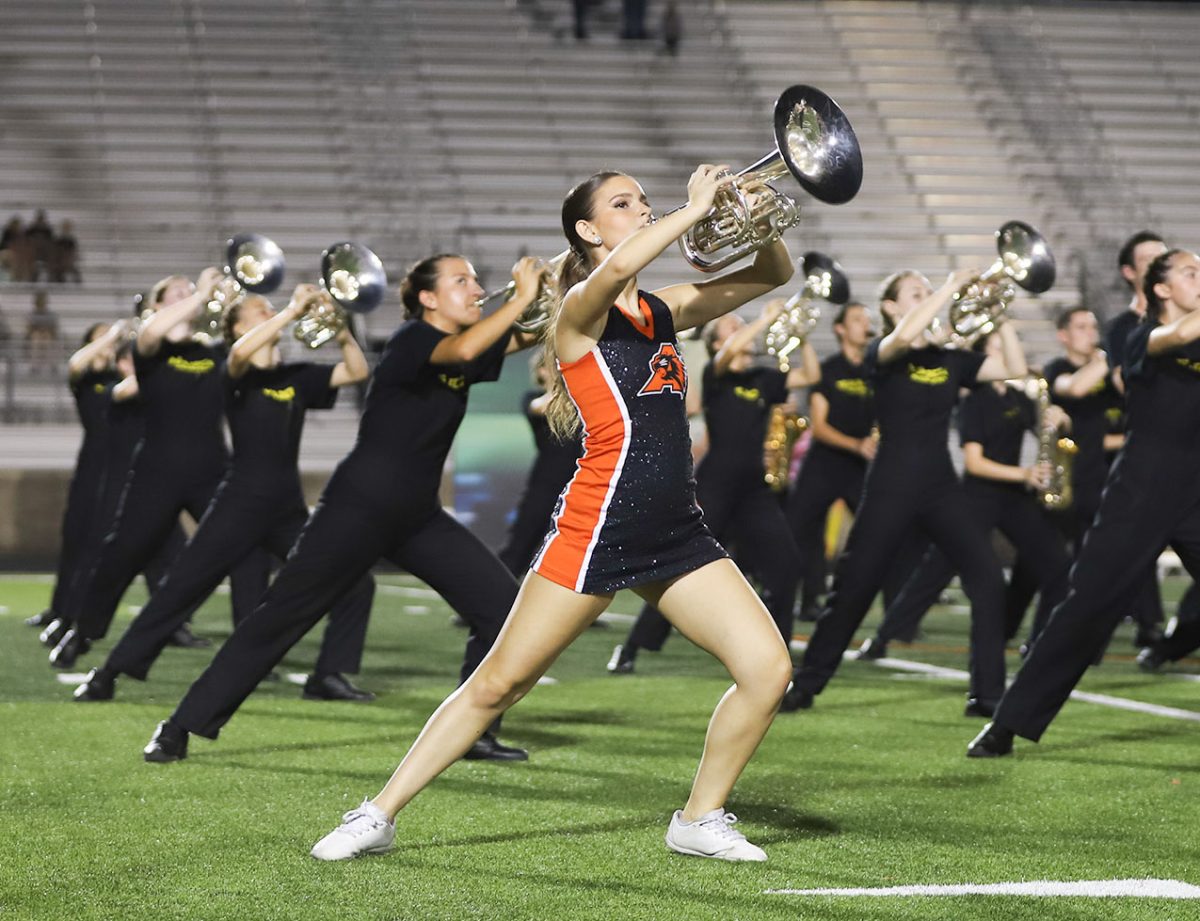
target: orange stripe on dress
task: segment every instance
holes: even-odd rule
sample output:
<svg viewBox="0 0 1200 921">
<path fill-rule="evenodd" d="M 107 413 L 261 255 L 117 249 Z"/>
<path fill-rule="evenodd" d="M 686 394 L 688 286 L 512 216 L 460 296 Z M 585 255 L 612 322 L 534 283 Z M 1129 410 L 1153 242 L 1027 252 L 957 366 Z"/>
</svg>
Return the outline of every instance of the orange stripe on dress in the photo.
<svg viewBox="0 0 1200 921">
<path fill-rule="evenodd" d="M 628 414 L 618 389 L 597 347 L 577 361 L 560 366 L 567 389 L 580 414 L 584 430 L 584 452 L 578 463 L 576 472 L 564 490 L 559 511 L 553 523 L 554 531 L 532 567 L 540 575 L 575 591 L 581 591 L 589 560 L 596 543 L 624 464 L 631 433 Z"/>
</svg>

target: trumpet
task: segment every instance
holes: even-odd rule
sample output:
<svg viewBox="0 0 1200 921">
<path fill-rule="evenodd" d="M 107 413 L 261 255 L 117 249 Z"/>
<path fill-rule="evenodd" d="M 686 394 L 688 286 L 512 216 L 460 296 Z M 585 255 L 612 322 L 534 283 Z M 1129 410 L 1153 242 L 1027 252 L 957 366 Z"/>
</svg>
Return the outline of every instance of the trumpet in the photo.
<svg viewBox="0 0 1200 921">
<path fill-rule="evenodd" d="M 542 329 L 552 318 L 558 298 L 558 280 L 563 264 L 571 252 L 567 249 L 545 262 L 537 293 L 534 299 L 513 325 L 518 331 L 525 333 L 533 333 Z M 506 301 L 511 299 L 516 291 L 516 281 L 510 280 L 505 286 L 488 293 L 479 301 L 481 305 L 501 297 Z"/>
<path fill-rule="evenodd" d="M 790 173 L 807 193 L 825 203 L 841 204 L 853 199 L 862 184 L 863 168 L 860 145 L 844 112 L 828 95 L 809 85 L 794 85 L 785 90 L 776 101 L 773 120 L 776 148 L 758 161 L 737 173 L 729 186 L 718 189 L 712 209 L 679 240 L 686 261 L 702 272 L 715 272 L 777 240 L 784 231 L 800 222 L 800 209 L 795 201 L 769 184 Z"/>
<path fill-rule="evenodd" d="M 293 331 L 294 338 L 313 349 L 318 348 L 334 338 L 347 326 L 347 311 L 364 314 L 374 310 L 383 299 L 387 285 L 386 273 L 378 256 L 365 245 L 352 242 L 340 242 L 332 245 L 321 253 L 320 291 L 308 300 L 305 311 L 297 321 Z"/>
<path fill-rule="evenodd" d="M 802 288 L 784 303 L 782 312 L 768 327 L 765 338 L 765 349 L 768 355 L 776 358 L 780 371 L 787 372 L 790 367 L 789 354 L 804 343 L 819 319 L 820 311 L 817 301 L 824 300 L 834 304 L 845 304 L 850 298 L 849 282 L 844 272 L 835 260 L 822 253 L 811 251 L 803 256 L 802 264 L 805 278 Z"/>
<path fill-rule="evenodd" d="M 1035 228 L 1021 221 L 1010 221 L 1001 226 L 996 233 L 998 258 L 978 279 L 963 286 L 953 297 L 949 312 L 950 327 L 949 338 L 955 347 L 968 348 L 980 338 L 993 332 L 1002 321 L 1018 286 L 1034 294 L 1041 294 L 1053 285 L 1056 273 L 1056 262 L 1045 239 Z"/>
<path fill-rule="evenodd" d="M 282 282 L 286 265 L 282 250 L 274 241 L 258 233 L 240 233 L 226 241 L 226 255 L 223 269 L 224 277 L 216 286 L 196 322 L 196 338 L 209 341 L 220 341 L 222 334 L 222 320 L 225 310 L 242 299 L 248 293 L 266 294 L 277 289 Z"/>
</svg>

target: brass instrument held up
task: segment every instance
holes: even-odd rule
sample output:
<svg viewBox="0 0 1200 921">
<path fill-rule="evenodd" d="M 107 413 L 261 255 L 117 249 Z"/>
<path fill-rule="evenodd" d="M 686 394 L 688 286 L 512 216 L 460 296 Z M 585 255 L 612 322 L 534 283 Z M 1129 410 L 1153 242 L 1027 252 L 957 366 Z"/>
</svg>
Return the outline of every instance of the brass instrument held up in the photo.
<svg viewBox="0 0 1200 921">
<path fill-rule="evenodd" d="M 377 307 L 386 293 L 387 282 L 386 273 L 379 257 L 365 245 L 353 242 L 338 242 L 329 247 L 321 253 L 321 290 L 311 300 L 306 311 L 296 322 L 293 334 L 296 339 L 314 350 L 335 338 L 347 326 L 346 311 L 362 314 L 368 313 Z"/>
<path fill-rule="evenodd" d="M 802 264 L 805 277 L 803 287 L 785 302 L 782 313 L 768 327 L 765 338 L 765 349 L 767 354 L 777 359 L 780 371 L 787 372 L 790 367 L 789 354 L 804 343 L 819 319 L 820 311 L 817 301 L 824 300 L 837 305 L 845 304 L 850 298 L 849 281 L 838 263 L 827 255 L 811 250 L 803 256 Z"/>
<path fill-rule="evenodd" d="M 680 239 L 680 247 L 687 261 L 702 272 L 715 272 L 777 240 L 784 231 L 798 223 L 801 211 L 794 200 L 773 187 L 770 183 L 789 174 L 813 197 L 828 204 L 844 204 L 856 195 L 862 183 L 863 169 L 860 145 L 844 112 L 828 95 L 809 85 L 794 85 L 782 92 L 775 105 L 773 118 L 776 148 L 757 162 L 737 173 L 732 184 L 717 191 L 711 210 Z"/>
<path fill-rule="evenodd" d="M 765 473 L 764 480 L 773 492 L 781 493 L 787 489 L 788 475 L 793 449 L 798 438 L 808 427 L 807 419 L 788 409 L 785 404 L 777 404 L 771 407 L 763 448 Z"/>
<path fill-rule="evenodd" d="M 1052 511 L 1062 511 L 1070 508 L 1073 502 L 1072 476 L 1075 457 L 1079 449 L 1073 440 L 1065 436 L 1059 436 L 1057 432 L 1046 424 L 1046 415 L 1050 402 L 1048 382 L 1042 377 L 1031 382 L 1036 390 L 1036 402 L 1038 410 L 1038 449 L 1036 459 L 1038 465 L 1047 465 L 1051 472 L 1050 481 L 1046 487 L 1038 490 L 1038 498 L 1043 507 Z"/>
<path fill-rule="evenodd" d="M 220 341 L 222 333 L 222 318 L 226 309 L 243 298 L 247 292 L 263 294 L 276 290 L 282 282 L 286 264 L 282 250 L 270 239 L 258 233 L 240 233 L 226 241 L 224 277 L 214 290 L 197 321 L 196 336 L 209 341 Z"/>
<path fill-rule="evenodd" d="M 534 333 L 545 327 L 553 315 L 558 296 L 558 280 L 563 264 L 571 252 L 567 249 L 545 262 L 537 293 L 534 299 L 512 326 L 522 333 Z M 482 304 L 502 297 L 504 301 L 510 300 L 516 292 L 516 281 L 510 280 L 506 285 L 487 294 L 481 300 Z"/>
<path fill-rule="evenodd" d="M 953 297 L 949 311 L 951 331 L 948 338 L 955 347 L 968 348 L 981 337 L 991 334 L 1000 324 L 1016 292 L 1017 285 L 1031 293 L 1038 294 L 1048 290 L 1054 283 L 1056 272 L 1055 260 L 1045 239 L 1035 228 L 1021 221 L 1009 221 L 995 233 L 999 258 L 973 282 L 963 286 Z"/>
</svg>

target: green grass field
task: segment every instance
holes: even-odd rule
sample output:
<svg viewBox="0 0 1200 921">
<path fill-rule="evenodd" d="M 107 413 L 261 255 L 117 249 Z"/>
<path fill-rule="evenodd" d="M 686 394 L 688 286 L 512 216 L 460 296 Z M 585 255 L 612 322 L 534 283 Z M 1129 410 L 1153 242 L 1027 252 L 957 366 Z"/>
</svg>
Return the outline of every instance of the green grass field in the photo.
<svg viewBox="0 0 1200 921">
<path fill-rule="evenodd" d="M 661 842 L 669 814 L 683 803 L 711 708 L 728 684 L 715 662 L 678 637 L 660 655 L 643 654 L 636 676 L 610 677 L 602 667 L 627 624 L 588 631 L 550 671 L 558 683 L 537 688 L 506 720 L 503 738 L 531 749 L 527 764 L 459 763 L 402 814 L 394 853 L 344 864 L 319 864 L 306 854 L 347 808 L 376 792 L 433 707 L 453 685 L 463 640 L 443 605 L 403 576 L 382 577 L 360 683 L 381 695 L 368 705 L 304 702 L 294 684 L 264 684 L 214 743 L 194 738 L 187 762 L 146 765 L 139 750 L 210 657 L 208 651 L 168 650 L 145 685 L 125 678 L 111 704 L 75 704 L 22 618 L 42 609 L 51 586 L 43 577 L 0 577 L 0 785 L 4 829 L 0 853 L 0 918 L 25 919 L 798 919 L 1200 919 L 1199 901 L 992 896 L 876 898 L 765 894 L 768 889 L 1153 878 L 1199 883 L 1200 762 L 1195 723 L 1072 701 L 1040 746 L 1019 742 L 1016 757 L 997 762 L 967 761 L 963 750 L 981 724 L 961 716 L 965 685 L 850 661 L 810 712 L 780 716 L 729 802 L 748 835 L 771 854 L 767 864 L 739 865 L 675 856 Z M 1186 663 L 1159 677 L 1135 669 L 1128 629 L 1122 628 L 1104 665 L 1086 678 L 1085 690 L 1200 711 L 1197 662 Z M 893 655 L 962 669 L 966 617 L 939 609 L 927 620 L 921 645 L 894 647 Z M 222 639 L 228 630 L 227 600 L 219 595 L 196 617 L 197 632 Z M 316 647 L 311 636 L 294 650 L 285 668 L 304 672 Z M 130 617 L 126 609 L 110 635 L 80 666 L 95 665 Z M 622 595 L 613 611 L 633 614 L 636 600 Z"/>
</svg>

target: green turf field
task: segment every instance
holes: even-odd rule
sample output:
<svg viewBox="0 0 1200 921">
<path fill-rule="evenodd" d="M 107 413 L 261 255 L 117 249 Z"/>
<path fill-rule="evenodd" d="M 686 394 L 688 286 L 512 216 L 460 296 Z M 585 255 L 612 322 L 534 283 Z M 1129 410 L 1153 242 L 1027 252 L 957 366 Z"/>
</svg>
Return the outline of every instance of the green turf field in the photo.
<svg viewBox="0 0 1200 921">
<path fill-rule="evenodd" d="M 849 662 L 811 712 L 780 716 L 728 805 L 771 857 L 767 864 L 735 865 L 674 855 L 661 842 L 668 817 L 685 799 L 710 709 L 727 686 L 716 662 L 676 637 L 660 655 L 643 654 L 636 676 L 610 677 L 602 667 L 627 624 L 588 631 L 550 671 L 558 683 L 539 687 L 508 717 L 502 738 L 532 750 L 527 765 L 456 764 L 402 815 L 394 853 L 343 864 L 317 864 L 306 853 L 346 810 L 377 790 L 433 707 L 452 686 L 463 641 L 442 603 L 402 576 L 381 578 L 361 684 L 380 693 L 374 705 L 304 702 L 291 684 L 263 685 L 215 743 L 193 738 L 189 760 L 173 765 L 145 765 L 139 750 L 205 663 L 210 653 L 169 649 L 145 685 L 125 678 L 111 704 L 74 704 L 22 618 L 41 609 L 50 591 L 47 578 L 0 577 L 0 790 L 4 828 L 0 853 L 0 919 L 681 919 L 1200 919 L 1200 901 L 992 896 L 877 898 L 765 894 L 771 889 L 1153 878 L 1200 883 L 1200 724 L 1072 701 L 1039 747 L 1018 740 L 1017 756 L 997 762 L 968 761 L 962 753 L 981 723 L 961 716 L 965 685 Z M 1126 626 L 1084 689 L 1200 712 L 1200 666 L 1191 661 L 1160 677 L 1137 672 Z M 930 617 L 920 646 L 892 648 L 895 655 L 962 669 L 966 617 L 940 610 Z M 227 597 L 219 595 L 197 616 L 197 631 L 218 639 L 228 632 Z M 311 637 L 294 650 L 285 668 L 303 672 L 316 647 Z M 116 633 L 79 664 L 97 665 Z M 634 598 L 622 595 L 613 610 L 633 614 Z"/>
</svg>

